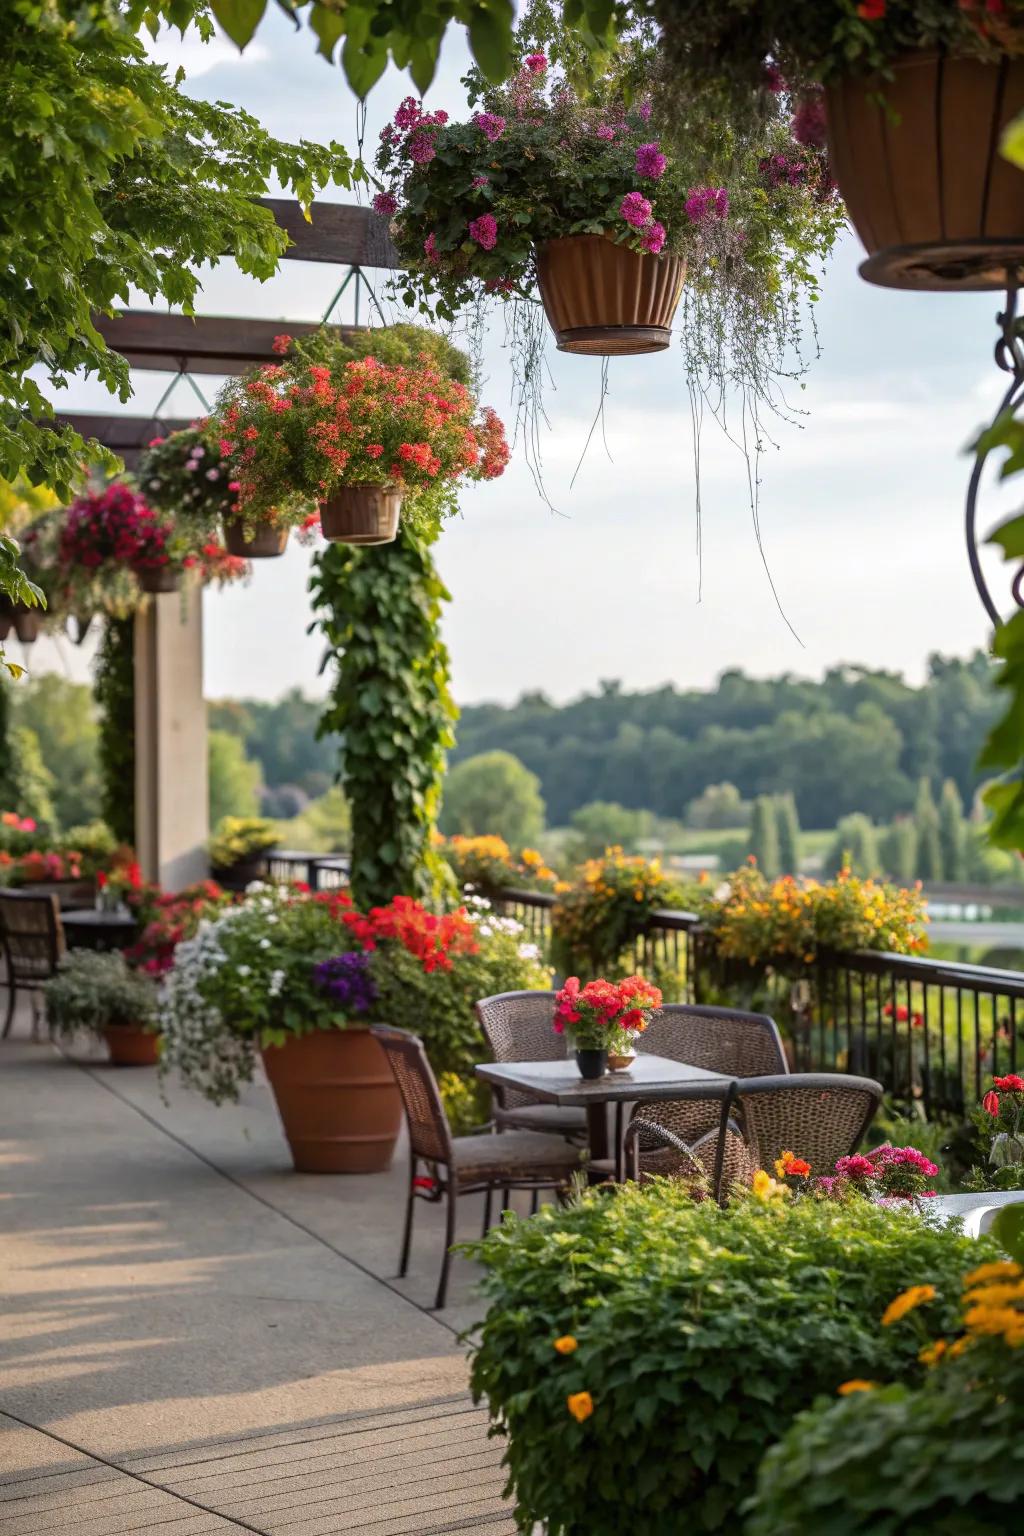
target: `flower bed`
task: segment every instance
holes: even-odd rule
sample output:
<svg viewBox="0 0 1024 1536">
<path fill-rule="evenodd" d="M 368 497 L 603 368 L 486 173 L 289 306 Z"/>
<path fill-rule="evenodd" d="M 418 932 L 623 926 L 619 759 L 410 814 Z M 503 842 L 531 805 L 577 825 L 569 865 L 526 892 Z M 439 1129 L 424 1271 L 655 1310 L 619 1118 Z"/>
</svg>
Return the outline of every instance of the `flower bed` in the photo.
<svg viewBox="0 0 1024 1536">
<path fill-rule="evenodd" d="M 471 1251 L 485 1264 L 483 1288 L 490 1305 L 473 1352 L 472 1385 L 507 1438 L 506 1461 L 520 1531 L 542 1521 L 549 1536 L 617 1536 L 624 1528 L 641 1536 L 668 1536 L 735 1525 L 764 1452 L 803 1407 L 852 1379 L 925 1379 L 914 1330 L 880 1325 L 893 1296 L 916 1285 L 934 1287 L 925 1314 L 935 1331 L 952 1330 L 959 1314 L 960 1278 L 970 1264 L 999 1256 L 995 1245 L 931 1225 L 907 1205 L 886 1210 L 866 1200 L 738 1199 L 723 1210 L 711 1201 L 694 1202 L 678 1181 L 659 1181 L 642 1190 L 628 1186 L 614 1196 L 594 1192 L 567 1209 L 546 1208 L 533 1220 L 509 1218 Z"/>
<path fill-rule="evenodd" d="M 524 848 L 515 857 L 505 839 L 494 835 L 474 836 L 454 835 L 444 843 L 443 852 L 461 889 L 474 891 L 490 899 L 507 890 L 554 892 L 568 889 L 536 849 Z"/>
</svg>

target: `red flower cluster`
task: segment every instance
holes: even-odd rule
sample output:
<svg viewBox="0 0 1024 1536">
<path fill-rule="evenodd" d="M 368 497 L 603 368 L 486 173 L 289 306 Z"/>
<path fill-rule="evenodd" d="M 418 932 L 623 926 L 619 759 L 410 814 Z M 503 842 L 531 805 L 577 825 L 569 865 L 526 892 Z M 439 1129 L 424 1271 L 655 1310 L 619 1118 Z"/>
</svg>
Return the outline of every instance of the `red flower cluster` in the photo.
<svg viewBox="0 0 1024 1536">
<path fill-rule="evenodd" d="M 144 499 L 123 483 L 113 483 L 100 493 L 88 493 L 76 499 L 70 508 L 61 534 L 59 553 L 61 564 L 95 570 L 105 565 L 125 565 L 134 571 L 161 569 L 172 561 L 168 547 L 174 524 L 158 515 Z"/>
<path fill-rule="evenodd" d="M 158 886 L 143 884 L 138 864 L 131 863 L 117 877 L 126 884 L 125 897 L 128 905 L 144 919 L 144 926 L 135 944 L 125 950 L 125 958 L 130 965 L 149 975 L 160 976 L 173 968 L 176 949 L 179 943 L 194 936 L 203 918 L 211 917 L 234 899 L 212 880 L 205 880 L 176 893 L 163 892 Z"/>
<path fill-rule="evenodd" d="M 11 862 L 12 883 L 19 884 L 68 880 L 82 879 L 81 854 L 72 851 L 60 852 L 30 851 Z"/>
<path fill-rule="evenodd" d="M 440 915 L 429 912 L 422 904 L 407 896 L 397 896 L 386 906 L 372 908 L 367 916 L 352 910 L 340 912 L 341 919 L 365 950 L 372 950 L 385 941 L 397 942 L 422 964 L 424 972 L 429 974 L 436 970 L 452 970 L 452 955 L 475 953 L 478 948 L 474 927 L 464 908 Z"/>
<path fill-rule="evenodd" d="M 918 1012 L 911 1013 L 905 1005 L 898 1005 L 894 1008 L 893 1003 L 886 1003 L 882 1009 L 883 1018 L 901 1023 L 910 1022 L 913 1029 L 922 1029 L 924 1025 L 923 1015 Z"/>
<path fill-rule="evenodd" d="M 618 984 L 599 978 L 582 987 L 578 977 L 569 977 L 557 996 L 554 1023 L 555 1032 L 561 1034 L 568 1028 L 570 1032 L 612 1036 L 619 1032 L 638 1033 L 646 1029 L 649 1013 L 662 1005 L 662 992 L 635 974 Z"/>
</svg>

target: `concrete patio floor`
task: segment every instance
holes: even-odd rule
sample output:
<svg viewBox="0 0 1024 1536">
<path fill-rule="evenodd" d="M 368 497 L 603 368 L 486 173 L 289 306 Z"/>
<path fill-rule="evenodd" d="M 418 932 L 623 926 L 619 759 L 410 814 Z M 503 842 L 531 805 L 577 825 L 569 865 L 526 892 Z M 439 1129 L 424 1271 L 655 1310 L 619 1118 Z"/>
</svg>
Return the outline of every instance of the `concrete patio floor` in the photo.
<svg viewBox="0 0 1024 1536">
<path fill-rule="evenodd" d="M 264 1536 L 421 1536 L 467 1530 L 478 1536 L 513 1536 L 515 1527 L 502 1497 L 501 1444 L 488 1438 L 486 1414 L 468 1398 L 465 1353 L 456 1336 L 479 1316 L 473 1265 L 457 1257 L 449 1308 L 430 1312 L 443 1239 L 437 1208 L 421 1206 L 409 1279 L 395 1280 L 406 1160 L 401 1146 L 389 1174 L 354 1179 L 293 1174 L 268 1088 L 256 1083 L 240 1105 L 218 1109 L 174 1089 L 164 1104 L 154 1069 L 115 1069 L 87 1050 L 65 1057 L 48 1044 L 31 1042 L 25 1024 L 0 1048 L 0 1536 L 39 1536 L 73 1530 L 80 1536 L 187 1536 L 245 1531 Z M 460 1214 L 459 1238 L 478 1234 L 482 1202 L 467 1197 Z"/>
</svg>

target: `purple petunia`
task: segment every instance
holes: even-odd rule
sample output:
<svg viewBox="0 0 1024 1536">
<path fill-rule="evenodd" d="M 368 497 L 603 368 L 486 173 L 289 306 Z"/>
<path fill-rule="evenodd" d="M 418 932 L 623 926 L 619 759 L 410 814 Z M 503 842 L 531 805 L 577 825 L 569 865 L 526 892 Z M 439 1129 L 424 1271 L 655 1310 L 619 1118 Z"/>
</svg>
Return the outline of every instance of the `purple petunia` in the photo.
<svg viewBox="0 0 1024 1536">
<path fill-rule="evenodd" d="M 667 158 L 660 150 L 657 142 L 640 145 L 636 151 L 635 171 L 637 175 L 645 179 L 656 180 L 660 178 L 664 172 L 667 164 Z"/>
<path fill-rule="evenodd" d="M 370 957 L 365 951 L 342 953 L 315 965 L 313 969 L 314 985 L 349 1016 L 366 1014 L 377 999 L 377 989 L 369 971 Z"/>
</svg>

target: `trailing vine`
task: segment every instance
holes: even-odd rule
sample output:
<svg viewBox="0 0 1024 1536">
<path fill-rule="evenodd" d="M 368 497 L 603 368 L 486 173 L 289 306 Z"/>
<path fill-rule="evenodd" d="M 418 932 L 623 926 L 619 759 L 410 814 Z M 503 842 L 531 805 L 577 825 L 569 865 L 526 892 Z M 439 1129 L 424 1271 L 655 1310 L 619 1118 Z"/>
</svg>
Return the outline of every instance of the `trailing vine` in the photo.
<svg viewBox="0 0 1024 1536">
<path fill-rule="evenodd" d="M 403 530 L 394 543 L 362 549 L 333 544 L 315 558 L 311 587 L 318 626 L 327 641 L 334 682 L 317 734 L 339 737 L 341 775 L 352 816 L 351 884 L 354 901 L 363 909 L 388 903 L 398 893 L 436 903 L 451 881 L 451 874 L 433 842 L 447 751 L 453 744 L 456 709 L 449 691 L 449 657 L 438 630 L 443 601 L 449 599 L 427 544 Z"/>
<path fill-rule="evenodd" d="M 134 618 L 107 618 L 95 665 L 94 690 L 100 714 L 100 735 L 99 750 L 102 780 L 102 816 L 120 842 L 135 846 L 135 747 Z"/>
</svg>

